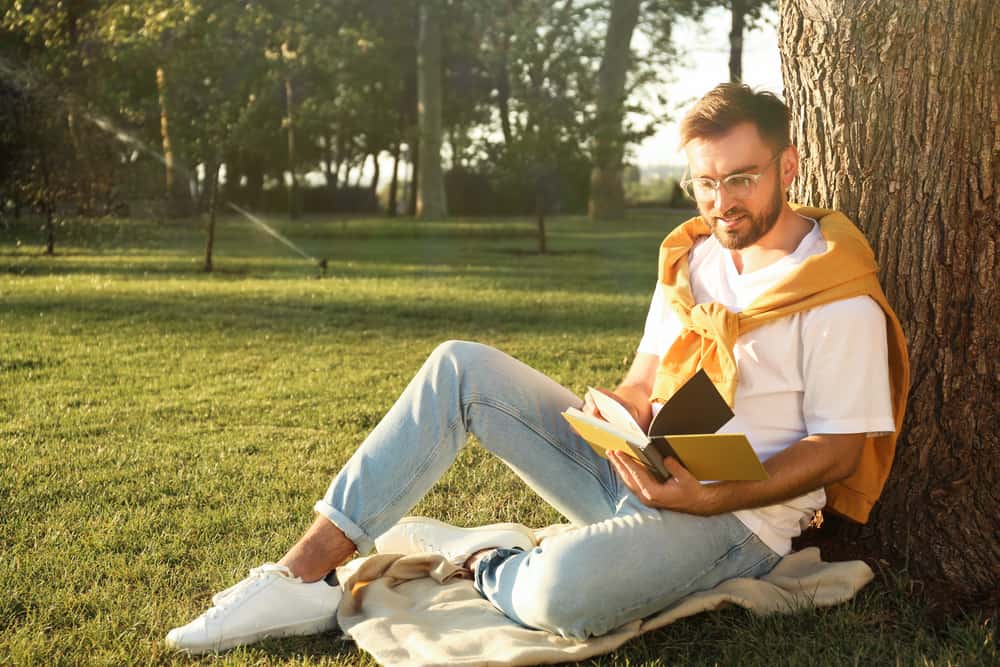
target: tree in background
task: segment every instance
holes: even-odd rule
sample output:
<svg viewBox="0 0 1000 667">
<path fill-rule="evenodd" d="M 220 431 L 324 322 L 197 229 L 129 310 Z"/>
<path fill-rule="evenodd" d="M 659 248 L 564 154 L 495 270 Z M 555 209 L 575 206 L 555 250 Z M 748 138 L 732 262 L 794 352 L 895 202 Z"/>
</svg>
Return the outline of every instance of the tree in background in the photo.
<svg viewBox="0 0 1000 667">
<path fill-rule="evenodd" d="M 82 188 L 101 196 L 80 197 L 79 212 L 93 215 L 113 210 L 120 189 L 136 200 L 155 192 L 169 213 L 185 213 L 185 200 L 210 213 L 220 198 L 267 210 L 374 211 L 380 154 L 393 156 L 387 206 L 397 211 L 401 173 L 411 172 L 414 210 L 417 191 L 422 192 L 421 214 L 450 210 L 488 214 L 575 211 L 586 208 L 591 167 L 600 165 L 598 182 L 621 204 L 620 172 L 627 146 L 652 130 L 652 124 L 634 128 L 635 91 L 666 71 L 670 61 L 669 30 L 655 29 L 654 49 L 637 57 L 619 35 L 670 23 L 675 16 L 702 6 L 703 0 L 645 0 L 624 30 L 615 29 L 623 7 L 639 8 L 638 0 L 583 2 L 576 0 L 428 0 L 424 5 L 383 0 L 238 0 L 224 5 L 207 0 L 90 0 L 78 3 L 17 3 L 4 11 L 2 24 L 23 52 L 16 60 L 80 103 L 66 118 L 66 143 L 87 160 L 88 169 L 76 169 Z M 439 65 L 426 68 L 423 90 L 427 93 L 423 139 L 418 141 L 418 45 L 421 5 L 426 19 L 423 46 L 437 45 Z M 103 116 L 142 141 L 159 162 L 90 128 L 91 143 L 79 119 Z M 467 186 L 476 185 L 493 207 L 477 203 Z M 326 186 L 312 187 L 305 174 L 324 174 Z M 584 180 L 579 180 L 580 159 L 590 160 Z M 103 204 L 83 206 L 86 198 Z"/>
<path fill-rule="evenodd" d="M 423 218 L 440 218 L 448 215 L 441 158 L 442 136 L 442 65 L 441 60 L 443 8 L 437 0 L 422 0 L 420 7 L 419 32 L 417 53 L 418 95 L 419 159 L 418 165 L 416 216 Z"/>
<path fill-rule="evenodd" d="M 997 111 L 1000 58 L 1000 12 L 992 0 L 874 0 L 860 4 L 837 0 L 787 0 L 781 4 L 780 42 L 785 92 L 793 114 L 794 139 L 802 151 L 802 175 L 795 186 L 794 200 L 841 210 L 858 223 L 870 239 L 881 266 L 880 278 L 907 334 L 913 377 L 907 413 L 889 482 L 867 526 L 828 521 L 819 539 L 826 545 L 855 544 L 849 555 L 888 559 L 954 603 L 973 601 L 995 606 L 1000 585 L 1000 520 L 996 511 L 1000 481 L 1000 327 L 1000 252 L 1000 178 L 1000 122 Z"/>
<path fill-rule="evenodd" d="M 731 15 L 729 70 L 729 81 L 734 82 L 742 81 L 743 39 L 746 30 L 754 28 L 756 24 L 763 20 L 763 12 L 766 8 L 775 9 L 777 4 L 776 0 L 727 0 Z"/>
<path fill-rule="evenodd" d="M 622 127 L 625 113 L 626 81 L 631 65 L 631 41 L 639 16 L 640 0 L 612 0 L 611 7 L 598 79 L 597 103 L 594 142 L 594 165 L 591 176 L 588 212 L 591 219 L 616 219 L 624 216 L 624 187 L 622 179 L 625 144 Z"/>
</svg>

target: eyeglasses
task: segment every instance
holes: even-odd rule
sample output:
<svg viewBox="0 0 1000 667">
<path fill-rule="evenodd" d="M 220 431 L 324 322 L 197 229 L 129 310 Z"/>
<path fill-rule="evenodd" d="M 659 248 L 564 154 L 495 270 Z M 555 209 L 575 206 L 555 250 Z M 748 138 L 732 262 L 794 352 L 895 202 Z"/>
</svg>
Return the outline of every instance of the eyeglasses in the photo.
<svg viewBox="0 0 1000 667">
<path fill-rule="evenodd" d="M 770 166 L 779 159 L 784 149 L 782 148 L 764 166 L 759 173 L 742 173 L 732 174 L 722 179 L 714 179 L 706 177 L 692 178 L 685 178 L 680 182 L 680 186 L 689 197 L 698 201 L 713 201 L 717 196 L 720 188 L 724 187 L 731 196 L 741 199 L 752 195 L 759 181 Z"/>
</svg>

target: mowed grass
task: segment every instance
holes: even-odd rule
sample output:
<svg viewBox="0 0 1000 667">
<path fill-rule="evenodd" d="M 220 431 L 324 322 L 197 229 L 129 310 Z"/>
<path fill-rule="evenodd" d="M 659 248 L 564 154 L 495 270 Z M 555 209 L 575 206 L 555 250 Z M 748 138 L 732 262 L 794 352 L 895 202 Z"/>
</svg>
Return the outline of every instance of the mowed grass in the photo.
<svg viewBox="0 0 1000 667">
<path fill-rule="evenodd" d="M 478 340 L 501 348 L 577 391 L 618 382 L 636 348 L 655 276 L 658 243 L 681 216 L 649 215 L 620 224 L 596 224 L 575 217 L 549 221 L 551 255 L 534 255 L 533 225 L 525 220 L 431 222 L 315 219 L 274 224 L 308 254 L 330 261 L 326 275 L 243 220 L 221 221 L 214 274 L 201 273 L 202 229 L 196 222 L 160 224 L 125 221 L 75 221 L 60 228 L 56 257 L 40 256 L 37 226 L 21 225 L 0 230 L 0 664 L 184 664 L 196 661 L 167 651 L 161 641 L 167 630 L 201 613 L 213 593 L 241 579 L 252 566 L 279 558 L 311 520 L 311 505 L 438 343 L 453 338 Z M 631 665 L 915 664 L 924 665 L 996 664 L 995 619 L 974 616 L 935 620 L 903 573 L 885 571 L 853 601 L 836 608 L 761 619 L 736 608 L 687 619 L 588 664 Z M 466 525 L 512 520 L 538 527 L 561 520 L 508 470 L 473 442 L 415 512 Z M 352 644 L 335 634 L 273 641 L 202 660 L 214 664 L 373 664 Z"/>
</svg>

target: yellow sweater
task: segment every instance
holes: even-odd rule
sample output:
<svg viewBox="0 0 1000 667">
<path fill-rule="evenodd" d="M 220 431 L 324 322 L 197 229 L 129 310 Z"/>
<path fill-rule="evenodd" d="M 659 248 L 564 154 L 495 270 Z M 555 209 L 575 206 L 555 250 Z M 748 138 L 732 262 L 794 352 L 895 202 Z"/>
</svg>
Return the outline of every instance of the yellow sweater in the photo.
<svg viewBox="0 0 1000 667">
<path fill-rule="evenodd" d="M 887 319 L 889 365 L 894 416 L 897 432 L 901 426 L 909 384 L 909 366 L 905 339 L 900 325 L 877 280 L 877 268 L 872 250 L 861 232 L 841 212 L 792 205 L 793 209 L 802 215 L 816 219 L 827 245 L 826 251 L 810 257 L 741 312 L 735 315 L 719 303 L 695 304 L 691 291 L 688 261 L 689 252 L 698 239 L 711 233 L 708 226 L 699 216 L 687 221 L 670 233 L 662 243 L 660 253 L 659 280 L 668 303 L 679 318 L 684 328 L 662 359 L 654 383 L 653 400 L 666 400 L 700 368 L 704 369 L 731 406 L 739 378 L 732 347 L 740 335 L 776 319 L 834 301 L 864 295 L 871 296 L 882 308 Z M 852 476 L 826 488 L 828 509 L 864 524 L 881 492 L 892 465 L 897 433 L 889 435 L 867 439 L 858 468 Z"/>
</svg>

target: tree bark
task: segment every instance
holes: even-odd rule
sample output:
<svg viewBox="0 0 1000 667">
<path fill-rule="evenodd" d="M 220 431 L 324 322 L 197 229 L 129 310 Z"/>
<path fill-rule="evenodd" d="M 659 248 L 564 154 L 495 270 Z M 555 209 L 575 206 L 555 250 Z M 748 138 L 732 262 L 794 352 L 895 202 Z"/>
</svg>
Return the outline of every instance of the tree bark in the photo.
<svg viewBox="0 0 1000 667">
<path fill-rule="evenodd" d="M 731 29 L 729 38 L 730 42 L 729 75 L 731 82 L 740 82 L 742 78 L 742 65 L 743 39 L 745 28 L 747 7 L 746 0 L 731 0 Z"/>
<path fill-rule="evenodd" d="M 801 173 L 793 192 L 793 200 L 841 209 L 865 231 L 881 264 L 880 277 L 909 341 L 913 380 L 892 474 L 868 525 L 859 527 L 836 521 L 826 542 L 852 546 L 863 554 L 905 566 L 910 576 L 956 600 L 995 604 L 1000 582 L 1000 523 L 996 509 L 1000 500 L 1000 326 L 1000 287 L 1000 206 L 997 197 L 1000 162 L 1000 41 L 1000 11 L 992 0 L 785 0 L 781 5 L 780 43 L 785 93 L 793 114 L 793 139 L 803 152 Z"/>
<path fill-rule="evenodd" d="M 418 44 L 418 120 L 420 151 L 418 166 L 416 215 L 421 218 L 441 218 L 447 215 L 446 199 L 441 158 L 442 134 L 441 12 L 437 0 L 424 0 L 421 5 Z"/>
<path fill-rule="evenodd" d="M 594 164 L 591 174 L 588 210 L 590 218 L 596 220 L 623 218 L 625 211 L 622 158 L 624 154 L 624 140 L 622 126 L 624 118 L 625 86 L 631 62 L 630 42 L 638 20 L 640 0 L 613 0 L 604 51 L 599 72 L 597 107 L 597 127 L 595 139 Z"/>
</svg>

